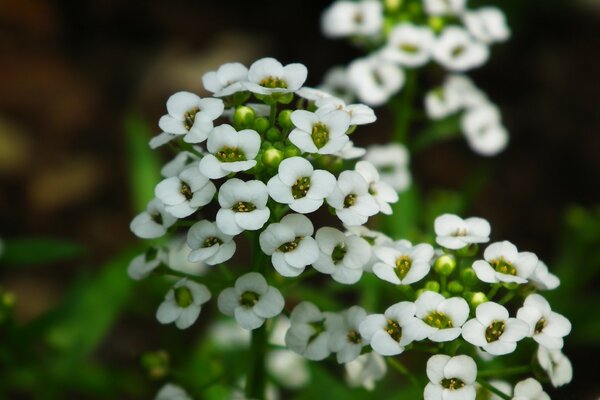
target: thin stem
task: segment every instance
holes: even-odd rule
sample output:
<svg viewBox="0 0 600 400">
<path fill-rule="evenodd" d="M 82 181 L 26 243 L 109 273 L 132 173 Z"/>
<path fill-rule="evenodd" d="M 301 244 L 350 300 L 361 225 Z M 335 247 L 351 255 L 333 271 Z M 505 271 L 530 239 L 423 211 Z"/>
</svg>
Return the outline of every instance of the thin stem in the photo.
<svg viewBox="0 0 600 400">
<path fill-rule="evenodd" d="M 396 359 L 391 357 L 387 357 L 386 359 L 389 365 L 397 371 L 403 375 L 417 388 L 421 388 L 421 385 L 417 377 L 411 372 L 409 370 L 406 366 Z"/>
<path fill-rule="evenodd" d="M 510 396 L 499 390 L 492 385 L 490 384 L 486 381 L 482 379 L 477 379 L 477 382 L 483 387 L 489 391 L 495 394 L 501 398 L 506 400 L 510 400 L 511 398 Z"/>
<path fill-rule="evenodd" d="M 511 290 L 504 296 L 500 299 L 498 303 L 502 305 L 506 304 L 509 301 L 516 295 L 516 291 L 515 290 Z"/>
<path fill-rule="evenodd" d="M 271 127 L 275 127 L 275 121 L 277 109 L 277 103 L 273 103 L 270 107 L 270 113 L 269 122 Z"/>
<path fill-rule="evenodd" d="M 414 112 L 412 105 L 416 89 L 417 76 L 415 70 L 407 70 L 405 76 L 406 76 L 404 88 L 399 95 L 396 100 L 392 102 L 392 105 L 395 118 L 393 141 L 399 143 L 405 144 L 408 143 L 408 133 Z"/>
<path fill-rule="evenodd" d="M 531 367 L 527 365 L 523 366 L 511 367 L 507 368 L 494 370 L 487 370 L 479 371 L 478 374 L 479 377 L 490 377 L 495 378 L 499 377 L 504 376 L 516 375 L 529 373 L 531 371 Z"/>
<path fill-rule="evenodd" d="M 492 301 L 493 296 L 497 293 L 501 286 L 500 284 L 494 284 L 490 290 L 487 295 L 488 300 Z"/>
</svg>

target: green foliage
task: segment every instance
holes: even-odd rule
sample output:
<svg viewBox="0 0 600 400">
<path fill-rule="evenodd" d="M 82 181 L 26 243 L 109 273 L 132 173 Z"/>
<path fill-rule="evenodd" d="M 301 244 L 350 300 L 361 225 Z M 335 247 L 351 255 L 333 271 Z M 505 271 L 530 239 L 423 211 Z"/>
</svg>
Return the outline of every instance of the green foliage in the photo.
<svg viewBox="0 0 600 400">
<path fill-rule="evenodd" d="M 80 257 L 85 254 L 85 247 L 77 243 L 71 241 L 54 238 L 30 238 L 11 238 L 6 240 L 4 244 L 4 251 L 0 257 L 0 263 L 15 266 L 27 266 L 67 261 Z"/>
</svg>

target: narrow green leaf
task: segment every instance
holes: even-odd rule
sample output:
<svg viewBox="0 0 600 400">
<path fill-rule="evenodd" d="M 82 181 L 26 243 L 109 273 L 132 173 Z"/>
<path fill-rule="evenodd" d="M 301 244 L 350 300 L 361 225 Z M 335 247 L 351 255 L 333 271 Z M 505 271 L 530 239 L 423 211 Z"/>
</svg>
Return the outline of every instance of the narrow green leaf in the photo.
<svg viewBox="0 0 600 400">
<path fill-rule="evenodd" d="M 19 266 L 28 265 L 36 265 L 71 260 L 82 256 L 85 252 L 85 247 L 77 243 L 66 240 L 54 238 L 12 238 L 6 240 L 4 244 L 4 252 L 0 257 L 0 262 L 3 264 Z"/>
</svg>

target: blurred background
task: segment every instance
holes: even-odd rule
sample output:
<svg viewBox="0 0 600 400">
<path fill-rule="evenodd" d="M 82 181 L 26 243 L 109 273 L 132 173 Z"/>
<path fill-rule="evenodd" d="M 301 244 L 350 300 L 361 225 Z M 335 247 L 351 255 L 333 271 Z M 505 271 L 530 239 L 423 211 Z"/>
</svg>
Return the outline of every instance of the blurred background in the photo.
<svg viewBox="0 0 600 400">
<path fill-rule="evenodd" d="M 157 123 L 169 95 L 182 89 L 202 94 L 201 75 L 227 61 L 250 62 L 267 54 L 286 62 L 301 62 L 309 67 L 308 85 L 317 86 L 330 66 L 346 63 L 362 54 L 346 42 L 327 40 L 320 33 L 319 16 L 330 1 L 229 1 L 88 0 L 84 1 L 0 0 L 0 235 L 7 250 L 0 264 L 0 283 L 3 299 L 0 330 L 0 395 L 10 399 L 49 398 L 150 398 L 161 383 L 148 380 L 140 355 L 179 340 L 182 355 L 202 330 L 199 326 L 182 333 L 159 325 L 153 318 L 156 302 L 146 302 L 153 289 L 131 283 L 124 272 L 131 257 L 141 250 L 129 229 L 129 223 L 156 182 L 156 161 L 146 147 L 148 138 L 158 132 Z M 470 75 L 500 108 L 512 140 L 506 152 L 488 160 L 472 153 L 463 138 L 436 145 L 414 155 L 410 170 L 426 196 L 445 204 L 475 178 L 475 189 L 466 213 L 489 219 L 494 239 L 507 239 L 539 255 L 562 280 L 562 286 L 548 296 L 555 309 L 573 320 L 574 330 L 563 349 L 574 363 L 575 379 L 571 385 L 554 393 L 560 399 L 596 399 L 600 394 L 600 381 L 588 361 L 600 355 L 600 293 L 600 118 L 598 97 L 600 0 L 469 1 L 469 5 L 495 4 L 505 11 L 514 36 L 507 43 L 495 46 L 489 63 Z M 355 137 L 359 145 L 390 140 L 390 109 L 377 109 L 380 120 Z M 436 72 L 422 77 L 424 85 L 438 84 Z"/>
</svg>

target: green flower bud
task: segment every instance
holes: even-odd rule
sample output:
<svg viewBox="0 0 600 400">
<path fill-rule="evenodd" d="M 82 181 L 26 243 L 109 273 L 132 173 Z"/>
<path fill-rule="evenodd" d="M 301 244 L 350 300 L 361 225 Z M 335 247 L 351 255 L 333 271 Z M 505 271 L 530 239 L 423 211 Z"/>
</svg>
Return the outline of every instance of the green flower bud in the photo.
<svg viewBox="0 0 600 400">
<path fill-rule="evenodd" d="M 435 292 L 439 292 L 440 288 L 440 283 L 436 281 L 430 280 L 425 283 L 424 288 L 426 290 Z"/>
<path fill-rule="evenodd" d="M 468 301 L 471 306 L 471 307 L 475 308 L 479 305 L 488 301 L 488 299 L 486 295 L 482 292 L 473 292 L 475 293 L 470 293 L 468 297 Z"/>
<path fill-rule="evenodd" d="M 301 153 L 299 149 L 296 146 L 292 145 L 287 145 L 284 151 L 284 157 L 287 158 L 288 158 L 301 155 Z"/>
<path fill-rule="evenodd" d="M 445 22 L 443 18 L 439 17 L 430 17 L 428 20 L 428 24 L 432 29 L 435 33 L 441 32 L 445 25 Z"/>
<path fill-rule="evenodd" d="M 288 104 L 292 101 L 294 97 L 294 93 L 275 93 L 271 96 L 278 102 L 282 104 Z"/>
<path fill-rule="evenodd" d="M 268 140 L 273 142 L 280 141 L 283 137 L 280 130 L 276 127 L 272 127 L 267 130 L 266 136 Z"/>
<path fill-rule="evenodd" d="M 143 354 L 140 361 L 142 366 L 147 372 L 150 377 L 154 379 L 162 379 L 168 374 L 170 361 L 168 353 L 162 350 L 152 352 L 148 352 Z"/>
<path fill-rule="evenodd" d="M 233 104 L 237 105 L 245 103 L 249 98 L 251 94 L 247 91 L 243 91 L 241 92 L 237 92 L 235 93 L 231 96 Z"/>
<path fill-rule="evenodd" d="M 261 149 L 268 149 L 272 147 L 273 147 L 273 145 L 270 141 L 264 140 L 261 144 Z"/>
<path fill-rule="evenodd" d="M 421 288 L 416 291 L 416 298 L 420 297 L 426 290 L 425 288 Z"/>
<path fill-rule="evenodd" d="M 458 281 L 456 280 L 454 280 L 448 283 L 448 291 L 454 294 L 461 294 L 464 289 L 463 285 Z"/>
<path fill-rule="evenodd" d="M 278 122 L 281 128 L 285 130 L 290 130 L 294 128 L 294 124 L 293 124 L 291 119 L 291 115 L 293 111 L 289 109 L 285 109 L 280 112 L 278 118 Z"/>
<path fill-rule="evenodd" d="M 319 167 L 335 174 L 341 172 L 343 165 L 343 160 L 338 157 L 327 155 L 317 158 L 317 164 Z"/>
<path fill-rule="evenodd" d="M 283 155 L 284 155 L 282 151 L 272 147 L 273 148 L 266 149 L 263 153 L 261 158 L 264 165 L 266 166 L 275 168 L 279 166 L 279 165 L 283 159 Z"/>
<path fill-rule="evenodd" d="M 449 254 L 444 254 L 436 259 L 434 263 L 434 269 L 437 273 L 441 275 L 448 276 L 453 272 L 456 267 L 456 260 L 454 256 Z"/>
<path fill-rule="evenodd" d="M 461 257 L 472 257 L 474 256 L 478 253 L 479 247 L 477 244 L 472 243 L 460 249 L 456 250 L 456 254 Z"/>
<path fill-rule="evenodd" d="M 460 277 L 462 281 L 462 282 L 465 286 L 469 287 L 474 285 L 479 281 L 475 272 L 472 268 L 466 268 L 460 272 Z"/>
<path fill-rule="evenodd" d="M 270 126 L 269 121 L 267 118 L 263 117 L 259 117 L 254 119 L 253 125 L 253 129 L 257 131 L 260 134 L 264 134 Z"/>
<path fill-rule="evenodd" d="M 386 11 L 391 12 L 395 12 L 402 4 L 402 0 L 384 0 L 384 4 Z"/>
<path fill-rule="evenodd" d="M 233 117 L 233 123 L 235 128 L 239 130 L 242 129 L 246 129 L 252 127 L 256 115 L 255 111 L 251 108 L 247 106 L 238 106 L 235 111 Z"/>
</svg>

